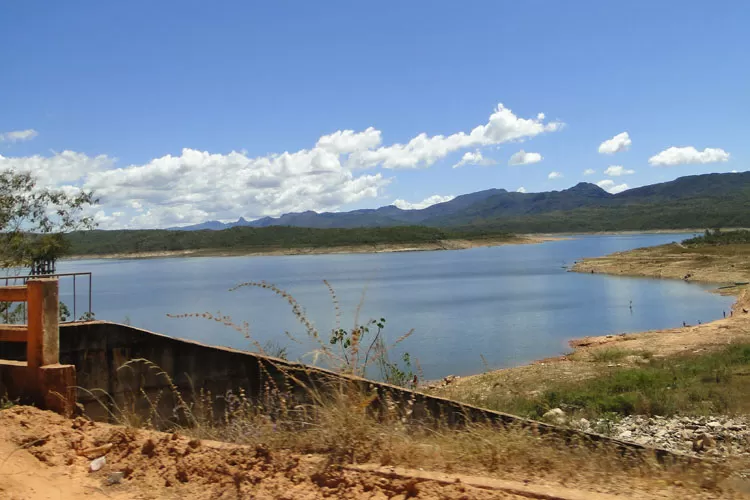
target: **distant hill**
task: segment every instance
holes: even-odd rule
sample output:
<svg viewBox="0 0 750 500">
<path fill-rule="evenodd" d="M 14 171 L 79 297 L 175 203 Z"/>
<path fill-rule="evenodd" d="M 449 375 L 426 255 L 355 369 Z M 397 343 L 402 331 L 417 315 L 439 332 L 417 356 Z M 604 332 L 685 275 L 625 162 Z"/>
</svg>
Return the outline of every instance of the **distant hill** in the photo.
<svg viewBox="0 0 750 500">
<path fill-rule="evenodd" d="M 582 182 L 566 190 L 535 193 L 509 192 L 503 189 L 491 189 L 468 194 L 419 210 L 403 210 L 391 205 L 379 208 L 335 213 L 328 212 L 318 213 L 312 211 L 285 214 L 277 218 L 266 217 L 251 222 L 241 218 L 236 222 L 226 224 L 216 221 L 172 229 L 177 230 L 218 230 L 241 226 L 255 227 L 286 226 L 313 228 L 334 228 L 387 227 L 413 225 L 440 227 L 485 227 L 516 232 L 639 229 L 702 227 L 710 225 L 730 226 L 735 225 L 750 226 L 750 172 L 739 173 L 709 174 L 682 177 L 672 181 L 631 189 L 618 194 L 611 194 L 594 184 Z"/>
<path fill-rule="evenodd" d="M 266 217 L 250 222 L 241 217 L 237 222 L 223 223 L 216 221 L 211 221 L 195 225 L 169 228 L 173 230 L 202 230 L 206 229 L 217 230 L 240 226 L 258 227 L 283 226 L 318 228 L 386 227 L 409 225 L 423 225 L 424 221 L 434 218 L 451 215 L 469 207 L 493 195 L 509 192 L 503 189 L 491 189 L 459 196 L 448 202 L 439 203 L 420 210 L 403 210 L 391 205 L 375 209 L 364 209 L 347 212 L 327 212 L 319 213 L 312 211 L 285 214 L 277 218 Z"/>
</svg>

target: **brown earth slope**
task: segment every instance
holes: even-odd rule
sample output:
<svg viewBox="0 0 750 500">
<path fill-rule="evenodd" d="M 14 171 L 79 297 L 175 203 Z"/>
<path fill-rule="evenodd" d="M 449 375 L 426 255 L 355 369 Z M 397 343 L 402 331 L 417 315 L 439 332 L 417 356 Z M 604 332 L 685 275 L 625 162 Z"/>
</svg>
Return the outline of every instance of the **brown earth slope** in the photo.
<svg viewBox="0 0 750 500">
<path fill-rule="evenodd" d="M 626 482 L 617 482 L 617 469 L 602 470 L 599 477 L 582 482 L 572 473 L 567 481 L 551 483 L 538 478 L 554 465 L 542 461 L 527 470 L 525 480 L 518 480 L 518 474 L 466 475 L 451 474 L 375 464 L 333 466 L 324 456 L 295 454 L 261 447 L 251 447 L 194 439 L 184 436 L 91 422 L 81 418 L 67 420 L 58 415 L 28 407 L 15 406 L 0 412 L 0 498 L 10 500 L 43 499 L 275 499 L 298 500 L 325 498 L 386 500 L 429 499 L 461 500 L 538 498 L 568 500 L 612 500 L 618 498 L 744 498 L 733 486 L 711 484 L 708 489 L 686 485 L 679 481 L 645 476 Z M 92 460 L 105 456 L 107 461 L 99 471 L 90 471 Z"/>
</svg>

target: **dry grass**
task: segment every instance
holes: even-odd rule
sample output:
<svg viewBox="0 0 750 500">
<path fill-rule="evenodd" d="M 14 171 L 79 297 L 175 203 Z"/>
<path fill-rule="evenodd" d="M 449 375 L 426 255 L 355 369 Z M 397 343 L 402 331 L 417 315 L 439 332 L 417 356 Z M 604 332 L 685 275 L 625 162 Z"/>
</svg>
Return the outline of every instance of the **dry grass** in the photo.
<svg viewBox="0 0 750 500">
<path fill-rule="evenodd" d="M 158 411 L 161 397 L 150 398 L 143 392 L 131 395 L 131 404 L 137 398 L 154 410 L 145 414 L 134 414 L 131 409 L 142 405 L 119 406 L 101 391 L 95 391 L 115 422 L 127 426 L 181 433 L 190 437 L 248 445 L 253 449 L 323 455 L 331 466 L 366 463 L 407 467 L 565 485 L 595 484 L 598 491 L 617 493 L 623 488 L 652 490 L 679 481 L 685 488 L 696 491 L 707 487 L 714 493 L 731 471 L 724 465 L 708 463 L 666 465 L 649 456 L 624 455 L 611 446 L 563 440 L 551 435 L 540 436 L 529 430 L 482 423 L 470 423 L 459 428 L 449 426 L 440 421 L 412 419 L 408 401 L 405 408 L 394 403 L 377 413 L 369 411 L 375 396 L 344 385 L 324 389 L 305 386 L 309 399 L 308 403 L 291 403 L 287 394 L 269 383 L 262 397 L 252 398 L 242 391 L 216 395 L 202 393 L 182 395 L 167 373 L 145 360 L 132 360 L 123 369 L 140 363 L 162 377 L 166 387 L 164 396 L 169 396 L 175 405 L 167 416 Z M 220 400 L 225 411 L 215 413 L 215 403 Z"/>
</svg>

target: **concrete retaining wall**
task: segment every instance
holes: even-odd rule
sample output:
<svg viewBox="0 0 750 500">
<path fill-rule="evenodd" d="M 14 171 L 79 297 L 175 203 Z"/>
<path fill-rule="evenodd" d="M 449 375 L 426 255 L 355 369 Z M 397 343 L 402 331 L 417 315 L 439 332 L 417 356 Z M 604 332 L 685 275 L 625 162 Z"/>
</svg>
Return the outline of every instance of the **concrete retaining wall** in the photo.
<svg viewBox="0 0 750 500">
<path fill-rule="evenodd" d="M 135 418 L 143 418 L 154 411 L 167 421 L 181 417 L 173 414 L 176 392 L 190 405 L 209 393 L 215 415 L 222 415 L 224 402 L 223 395 L 230 391 L 244 391 L 250 398 L 261 399 L 267 391 L 276 389 L 286 394 L 287 399 L 310 403 L 310 387 L 318 394 L 326 394 L 343 385 L 357 386 L 375 395 L 370 406 L 373 411 L 381 411 L 387 406 L 408 409 L 412 418 L 433 418 L 447 425 L 461 425 L 469 421 L 482 421 L 529 428 L 542 434 L 552 433 L 564 439 L 608 443 L 623 451 L 643 451 L 644 447 L 570 429 L 564 429 L 525 419 L 354 377 L 347 377 L 328 371 L 233 349 L 207 346 L 197 342 L 177 339 L 124 325 L 100 321 L 60 325 L 60 362 L 76 366 L 79 404 L 83 406 L 87 415 L 97 420 L 112 420 L 112 414 L 127 414 Z M 24 359 L 23 344 L 0 343 L 0 359 Z M 658 456 L 665 456 L 667 452 L 655 450 Z M 0 379 L 0 395 L 4 389 Z"/>
</svg>

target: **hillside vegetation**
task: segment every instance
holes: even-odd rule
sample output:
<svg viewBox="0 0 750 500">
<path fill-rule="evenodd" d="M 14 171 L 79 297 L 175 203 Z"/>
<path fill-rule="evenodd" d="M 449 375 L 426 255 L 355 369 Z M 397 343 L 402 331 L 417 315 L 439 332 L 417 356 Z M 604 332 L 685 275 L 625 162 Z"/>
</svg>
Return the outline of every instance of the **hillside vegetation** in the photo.
<svg viewBox="0 0 750 500">
<path fill-rule="evenodd" d="M 214 249 L 243 250 L 267 250 L 283 248 L 327 248 L 392 244 L 412 244 L 437 243 L 442 241 L 468 238 L 473 239 L 512 240 L 514 235 L 499 231 L 452 231 L 436 228 L 411 226 L 384 228 L 321 229 L 275 226 L 264 228 L 238 227 L 217 231 L 206 230 L 198 231 L 144 230 L 94 231 L 74 233 L 67 236 L 70 246 L 70 253 L 74 255 L 88 254 L 92 255 L 103 254 Z"/>
<path fill-rule="evenodd" d="M 687 176 L 671 181 L 628 190 L 617 194 L 609 193 L 595 184 L 581 183 L 566 190 L 534 193 L 509 192 L 503 189 L 491 189 L 459 196 L 449 201 L 418 210 L 403 210 L 393 206 L 347 212 L 327 213 L 306 212 L 285 214 L 277 218 L 267 217 L 252 221 L 243 219 L 227 224 L 216 221 L 176 229 L 188 230 L 209 229 L 223 229 L 236 226 L 258 227 L 281 226 L 328 228 L 385 227 L 416 225 L 446 228 L 465 227 L 517 232 L 552 232 L 694 228 L 699 227 L 750 227 L 750 211 L 745 209 L 750 203 L 750 172 Z"/>
<path fill-rule="evenodd" d="M 750 231 L 746 230 L 726 231 L 721 231 L 719 228 L 714 230 L 706 230 L 704 235 L 685 240 L 683 243 L 686 246 L 699 246 L 704 245 L 718 246 L 744 244 L 750 244 Z"/>
</svg>

